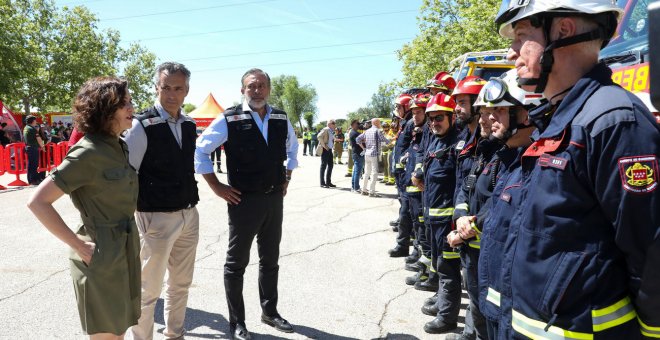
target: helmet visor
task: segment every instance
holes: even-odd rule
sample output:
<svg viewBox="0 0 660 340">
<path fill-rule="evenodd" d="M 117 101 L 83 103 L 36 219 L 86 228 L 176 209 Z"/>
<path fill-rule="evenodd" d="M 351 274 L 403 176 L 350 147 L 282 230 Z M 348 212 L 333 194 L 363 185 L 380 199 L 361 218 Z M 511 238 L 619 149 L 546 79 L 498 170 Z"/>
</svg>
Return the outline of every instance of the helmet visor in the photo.
<svg viewBox="0 0 660 340">
<path fill-rule="evenodd" d="M 523 104 L 512 96 L 509 92 L 508 87 L 502 79 L 498 78 L 491 78 L 488 82 L 484 87 L 483 91 L 484 91 L 483 99 L 485 103 L 489 106 L 488 104 L 496 104 L 500 103 L 504 101 L 508 102 L 511 106 L 518 105 L 522 106 Z M 500 106 L 506 106 L 504 105 L 497 105 Z"/>
</svg>

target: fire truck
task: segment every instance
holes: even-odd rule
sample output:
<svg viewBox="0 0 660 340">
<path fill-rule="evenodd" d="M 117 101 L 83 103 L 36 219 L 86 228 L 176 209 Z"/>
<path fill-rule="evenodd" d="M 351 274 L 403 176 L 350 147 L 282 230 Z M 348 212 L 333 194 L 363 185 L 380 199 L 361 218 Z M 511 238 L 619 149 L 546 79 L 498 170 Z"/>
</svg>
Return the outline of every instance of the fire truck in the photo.
<svg viewBox="0 0 660 340">
<path fill-rule="evenodd" d="M 600 56 L 601 61 L 605 62 L 613 71 L 612 78 L 614 82 L 637 95 L 655 116 L 660 125 L 660 115 L 657 109 L 652 105 L 650 97 L 649 48 L 649 25 L 648 10 L 649 0 L 618 0 L 617 5 L 623 8 L 625 12 L 618 26 L 616 35 L 610 42 L 607 47 L 602 50 Z"/>
<path fill-rule="evenodd" d="M 468 52 L 452 60 L 449 65 L 450 72 L 457 82 L 468 76 L 475 75 L 487 80 L 493 77 L 498 77 L 514 67 L 514 62 L 506 60 L 507 50 L 505 49 L 477 52 Z"/>
</svg>

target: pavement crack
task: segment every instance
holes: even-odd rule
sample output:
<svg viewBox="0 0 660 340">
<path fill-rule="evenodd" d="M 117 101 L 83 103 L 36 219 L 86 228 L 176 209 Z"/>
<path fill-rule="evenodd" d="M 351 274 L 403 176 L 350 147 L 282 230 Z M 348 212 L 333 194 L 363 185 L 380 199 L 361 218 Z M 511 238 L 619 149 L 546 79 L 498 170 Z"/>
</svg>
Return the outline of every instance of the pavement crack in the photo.
<svg viewBox="0 0 660 340">
<path fill-rule="evenodd" d="M 377 280 L 376 278 L 376 282 L 380 281 L 385 275 L 395 272 L 398 272 L 404 270 L 403 268 L 396 268 L 398 269 L 394 269 L 384 272 Z"/>
<path fill-rule="evenodd" d="M 385 339 L 386 337 L 384 333 L 383 325 L 382 324 L 388 312 L 389 306 L 392 302 L 412 290 L 412 287 L 408 288 L 406 288 L 403 292 L 393 297 L 388 301 L 386 303 L 383 309 L 380 319 L 378 323 L 379 331 L 379 338 L 377 339 Z"/>
<path fill-rule="evenodd" d="M 205 247 L 205 251 L 211 252 L 195 260 L 195 263 L 199 262 L 209 257 L 214 255 L 217 251 L 209 249 L 213 246 L 219 243 L 223 237 L 228 232 L 224 231 L 226 232 L 221 233 L 214 242 L 210 243 Z"/>
<path fill-rule="evenodd" d="M 22 294 L 49 280 L 56 275 L 69 270 L 69 268 L 66 268 L 52 273 L 42 280 L 35 283 L 29 286 L 23 290 L 19 292 L 3 297 L 0 297 L 0 302 L 4 301 Z"/>
</svg>

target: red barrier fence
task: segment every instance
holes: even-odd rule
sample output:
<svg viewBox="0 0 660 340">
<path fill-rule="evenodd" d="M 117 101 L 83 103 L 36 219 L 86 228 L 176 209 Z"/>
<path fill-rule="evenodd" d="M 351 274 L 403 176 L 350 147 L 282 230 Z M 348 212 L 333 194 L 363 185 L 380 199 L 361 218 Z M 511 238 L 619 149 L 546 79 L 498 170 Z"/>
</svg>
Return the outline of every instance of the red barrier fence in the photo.
<svg viewBox="0 0 660 340">
<path fill-rule="evenodd" d="M 5 172 L 16 176 L 16 180 L 8 184 L 8 186 L 25 186 L 29 185 L 20 179 L 20 175 L 27 174 L 27 156 L 24 143 L 12 143 L 3 148 L 0 145 L 0 175 L 3 175 Z M 48 142 L 43 149 L 39 150 L 39 155 L 37 172 L 49 172 L 62 163 L 68 151 L 68 146 L 67 142 L 54 143 Z M 7 189 L 0 184 L 0 190 Z"/>
<path fill-rule="evenodd" d="M 20 179 L 20 174 L 27 174 L 27 156 L 25 152 L 25 143 L 13 143 L 7 145 L 4 150 L 4 159 L 5 171 L 8 173 L 16 176 L 16 180 L 8 184 L 10 186 L 27 186 L 28 184 Z"/>
<path fill-rule="evenodd" d="M 1 146 L 0 144 L 0 176 L 4 175 L 5 171 L 5 158 L 4 156 L 5 150 L 4 146 Z M 0 190 L 4 190 L 7 188 L 0 184 Z"/>
</svg>

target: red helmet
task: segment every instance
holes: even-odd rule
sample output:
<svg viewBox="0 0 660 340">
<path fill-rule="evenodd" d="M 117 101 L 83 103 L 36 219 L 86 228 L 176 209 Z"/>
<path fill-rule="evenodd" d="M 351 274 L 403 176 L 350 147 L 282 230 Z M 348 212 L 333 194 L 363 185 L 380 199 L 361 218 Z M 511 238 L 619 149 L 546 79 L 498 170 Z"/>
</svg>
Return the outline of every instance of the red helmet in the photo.
<svg viewBox="0 0 660 340">
<path fill-rule="evenodd" d="M 395 101 L 395 103 L 400 105 L 403 106 L 405 112 L 409 111 L 413 100 L 413 98 L 410 94 L 404 93 L 403 93 L 399 95 Z"/>
<path fill-rule="evenodd" d="M 436 88 L 447 91 L 451 91 L 456 87 L 456 82 L 454 78 L 448 73 L 443 71 L 436 74 L 433 78 L 428 81 L 427 86 L 429 88 Z"/>
<path fill-rule="evenodd" d="M 455 88 L 451 95 L 454 99 L 457 95 L 462 94 L 474 95 L 478 96 L 482 88 L 487 82 L 487 81 L 477 76 L 468 76 L 461 80 Z"/>
<path fill-rule="evenodd" d="M 456 104 L 452 97 L 443 93 L 438 93 L 430 99 L 426 107 L 426 113 L 434 111 L 445 111 L 453 113 L 456 106 Z"/>
<path fill-rule="evenodd" d="M 418 93 L 415 97 L 410 107 L 411 109 L 417 107 L 426 108 L 428 103 L 431 98 L 431 94 L 429 93 Z"/>
</svg>

